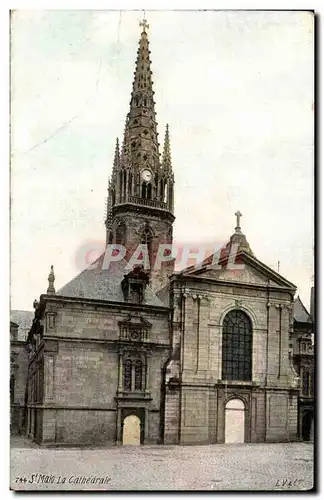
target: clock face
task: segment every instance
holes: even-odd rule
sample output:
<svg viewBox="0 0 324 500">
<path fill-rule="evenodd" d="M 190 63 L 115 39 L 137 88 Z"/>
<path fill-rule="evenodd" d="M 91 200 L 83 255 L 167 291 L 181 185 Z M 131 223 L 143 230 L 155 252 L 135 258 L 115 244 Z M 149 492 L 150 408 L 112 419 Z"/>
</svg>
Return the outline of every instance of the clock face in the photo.
<svg viewBox="0 0 324 500">
<path fill-rule="evenodd" d="M 149 182 L 151 180 L 152 176 L 151 172 L 148 170 L 146 169 L 142 171 L 142 179 L 147 182 Z"/>
</svg>

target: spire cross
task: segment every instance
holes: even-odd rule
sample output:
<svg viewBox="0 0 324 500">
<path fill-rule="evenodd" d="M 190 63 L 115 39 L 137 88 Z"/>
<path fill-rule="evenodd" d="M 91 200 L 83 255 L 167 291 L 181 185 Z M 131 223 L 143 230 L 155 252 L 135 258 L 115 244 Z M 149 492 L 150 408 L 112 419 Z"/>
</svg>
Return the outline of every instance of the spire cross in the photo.
<svg viewBox="0 0 324 500">
<path fill-rule="evenodd" d="M 147 29 L 149 28 L 149 24 L 148 24 L 146 19 L 145 18 L 145 13 L 143 19 L 143 20 L 139 22 L 139 26 L 142 26 L 143 28 L 143 32 L 146 33 L 146 27 Z"/>
<path fill-rule="evenodd" d="M 242 229 L 240 227 L 240 218 L 242 217 L 242 213 L 240 211 L 236 211 L 238 212 L 235 212 L 236 220 L 236 228 L 234 229 L 238 230 Z"/>
</svg>

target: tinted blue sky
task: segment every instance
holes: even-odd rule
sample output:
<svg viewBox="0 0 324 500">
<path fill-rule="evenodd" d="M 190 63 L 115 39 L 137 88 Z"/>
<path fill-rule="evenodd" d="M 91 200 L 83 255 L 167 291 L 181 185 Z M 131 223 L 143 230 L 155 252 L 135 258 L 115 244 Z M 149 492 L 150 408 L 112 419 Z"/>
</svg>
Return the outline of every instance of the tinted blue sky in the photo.
<svg viewBox="0 0 324 500">
<path fill-rule="evenodd" d="M 296 285 L 303 301 L 308 307 L 313 263 L 313 21 L 311 14 L 298 12 L 165 12 L 147 12 L 157 116 L 161 144 L 166 123 L 170 125 L 173 164 L 176 178 L 175 223 L 175 238 L 180 244 L 190 242 L 224 243 L 233 232 L 235 224 L 234 212 L 239 208 L 243 214 L 242 228 L 256 256 L 275 270 L 279 260 L 281 273 Z M 128 109 L 139 34 L 140 12 L 95 11 L 15 11 L 12 21 L 12 308 L 31 309 L 33 300 L 46 290 L 49 267 L 54 263 L 57 289 L 79 272 L 84 248 L 100 246 L 105 240 L 104 216 L 107 179 L 111 171 L 116 135 L 121 138 Z"/>
</svg>

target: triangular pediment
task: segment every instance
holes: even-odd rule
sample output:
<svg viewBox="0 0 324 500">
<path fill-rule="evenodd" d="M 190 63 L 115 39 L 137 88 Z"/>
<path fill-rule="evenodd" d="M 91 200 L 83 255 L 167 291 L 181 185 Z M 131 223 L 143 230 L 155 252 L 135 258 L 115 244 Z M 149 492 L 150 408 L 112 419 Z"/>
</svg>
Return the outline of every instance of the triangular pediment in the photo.
<svg viewBox="0 0 324 500">
<path fill-rule="evenodd" d="M 290 288 L 293 290 L 296 288 L 292 283 L 254 257 L 243 252 L 237 254 L 234 264 L 227 259 L 216 260 L 214 265 L 211 259 L 207 264 L 197 268 L 193 267 L 184 270 L 181 274 L 193 276 L 225 282 L 240 283 L 254 285 Z"/>
<path fill-rule="evenodd" d="M 135 315 L 129 314 L 125 319 L 119 322 L 121 324 L 129 326 L 147 328 L 151 328 L 152 324 L 140 315 Z"/>
</svg>

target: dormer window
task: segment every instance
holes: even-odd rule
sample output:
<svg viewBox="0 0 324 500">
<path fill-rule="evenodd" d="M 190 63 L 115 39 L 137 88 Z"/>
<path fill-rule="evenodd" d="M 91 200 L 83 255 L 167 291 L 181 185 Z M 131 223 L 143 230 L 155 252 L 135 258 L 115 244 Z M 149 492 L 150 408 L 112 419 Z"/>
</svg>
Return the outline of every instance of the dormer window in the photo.
<svg viewBox="0 0 324 500">
<path fill-rule="evenodd" d="M 143 303 L 145 294 L 145 289 L 148 283 L 149 279 L 148 275 L 144 270 L 143 266 L 135 266 L 133 270 L 125 276 L 121 284 L 122 289 L 125 301 L 137 304 Z"/>
</svg>

